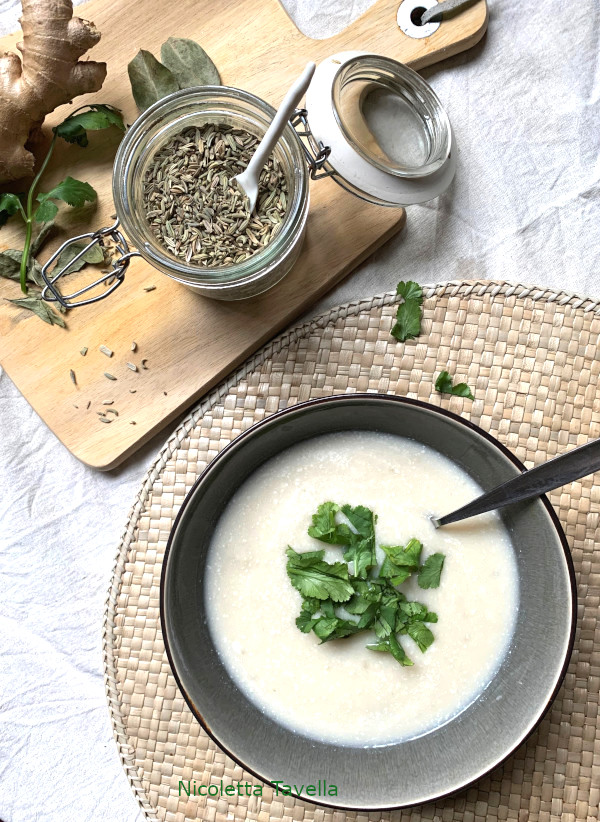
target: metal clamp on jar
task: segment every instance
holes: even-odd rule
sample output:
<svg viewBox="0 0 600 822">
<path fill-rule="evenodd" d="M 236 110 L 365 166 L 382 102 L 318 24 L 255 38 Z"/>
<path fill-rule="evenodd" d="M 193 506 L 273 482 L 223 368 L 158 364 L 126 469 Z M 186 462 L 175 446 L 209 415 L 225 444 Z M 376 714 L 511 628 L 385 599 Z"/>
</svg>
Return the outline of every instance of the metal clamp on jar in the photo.
<svg viewBox="0 0 600 822">
<path fill-rule="evenodd" d="M 255 296 L 274 286 L 290 271 L 301 251 L 309 208 L 309 180 L 329 176 L 350 193 L 381 206 L 398 207 L 429 201 L 443 192 L 451 182 L 455 169 L 450 122 L 436 94 L 418 74 L 395 60 L 362 52 L 342 52 L 329 57 L 318 66 L 306 95 L 306 108 L 298 111 L 286 127 L 273 153 L 286 178 L 288 203 L 281 229 L 270 242 L 246 260 L 213 268 L 187 262 L 173 255 L 153 234 L 143 209 L 143 180 L 155 154 L 184 129 L 210 123 L 242 129 L 262 139 L 276 111 L 263 100 L 239 88 L 210 86 L 186 89 L 169 96 L 147 109 L 129 128 L 116 154 L 113 176 L 113 192 L 117 221 L 110 227 L 69 239 L 54 253 L 41 270 L 46 283 L 42 297 L 70 308 L 103 299 L 120 286 L 131 258 L 138 255 L 166 275 L 208 297 L 229 301 Z M 105 276 L 67 296 L 62 294 L 57 283 L 69 268 L 49 274 L 51 266 L 66 246 L 78 241 L 90 240 L 75 260 L 110 235 L 119 254 Z M 115 278 L 109 289 L 79 300 L 109 278 Z M 137 251 L 130 251 L 126 235 Z"/>
</svg>

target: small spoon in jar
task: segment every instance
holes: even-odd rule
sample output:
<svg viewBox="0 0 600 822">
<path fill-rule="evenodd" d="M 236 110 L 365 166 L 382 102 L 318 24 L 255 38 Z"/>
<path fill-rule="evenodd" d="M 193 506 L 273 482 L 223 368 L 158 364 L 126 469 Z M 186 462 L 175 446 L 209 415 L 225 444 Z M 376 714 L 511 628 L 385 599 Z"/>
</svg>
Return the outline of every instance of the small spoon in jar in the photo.
<svg viewBox="0 0 600 822">
<path fill-rule="evenodd" d="M 309 62 L 302 74 L 294 83 L 286 95 L 244 172 L 232 178 L 248 198 L 250 213 L 254 211 L 258 195 L 258 189 L 260 173 L 282 134 L 291 116 L 308 88 L 315 70 L 315 63 Z"/>
<path fill-rule="evenodd" d="M 584 477 L 600 469 L 600 439 L 596 439 L 545 462 L 531 469 L 485 493 L 466 505 L 440 518 L 429 517 L 436 528 L 469 518 L 514 503 L 537 497 L 549 491 L 559 488 L 568 483 Z"/>
</svg>

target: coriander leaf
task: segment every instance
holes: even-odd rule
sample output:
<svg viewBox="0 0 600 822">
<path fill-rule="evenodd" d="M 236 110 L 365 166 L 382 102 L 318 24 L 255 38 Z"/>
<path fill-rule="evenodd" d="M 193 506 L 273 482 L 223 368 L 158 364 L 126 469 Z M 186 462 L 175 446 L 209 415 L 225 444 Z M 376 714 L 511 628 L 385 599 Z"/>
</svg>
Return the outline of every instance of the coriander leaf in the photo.
<svg viewBox="0 0 600 822">
<path fill-rule="evenodd" d="M 161 63 L 149 52 L 141 49 L 129 64 L 127 68 L 134 99 L 138 108 L 142 112 L 164 97 L 179 90 L 179 84 L 169 69 Z"/>
<path fill-rule="evenodd" d="M 466 383 L 460 383 L 454 386 L 452 383 L 452 379 L 447 371 L 442 371 L 438 376 L 435 383 L 435 389 L 440 393 L 444 393 L 463 397 L 473 400 L 475 399 L 470 389 Z"/>
<path fill-rule="evenodd" d="M 40 204 L 34 213 L 33 217 L 35 221 L 42 223 L 47 222 L 52 222 L 57 214 L 58 212 L 58 208 L 54 202 L 47 200 Z"/>
<path fill-rule="evenodd" d="M 390 580 L 391 584 L 395 586 L 400 585 L 406 581 L 412 575 L 412 569 L 409 567 L 400 568 L 393 563 L 388 557 L 386 557 L 379 571 L 379 576 Z"/>
<path fill-rule="evenodd" d="M 6 223 L 10 216 L 14 215 L 19 210 L 21 206 L 19 198 L 17 195 L 10 193 L 0 193 L 0 227 Z"/>
<path fill-rule="evenodd" d="M 348 504 L 341 506 L 341 510 L 358 534 L 365 539 L 374 539 L 375 533 L 374 528 L 377 518 L 370 509 L 360 505 L 353 508 Z"/>
<path fill-rule="evenodd" d="M 415 282 L 411 281 L 404 282 L 400 281 L 397 287 L 397 294 L 403 298 L 403 302 L 398 307 L 396 318 L 396 322 L 392 328 L 391 333 L 397 340 L 402 341 L 413 338 L 419 335 L 421 328 L 421 308 L 423 301 L 423 295 L 421 287 Z"/>
<path fill-rule="evenodd" d="M 316 622 L 313 629 L 314 633 L 318 636 L 322 643 L 336 639 L 345 638 L 356 633 L 360 630 L 356 624 L 347 620 L 335 616 L 333 617 L 323 617 Z"/>
<path fill-rule="evenodd" d="M 37 200 L 42 204 L 50 200 L 59 200 L 64 202 L 73 207 L 81 207 L 87 202 L 94 202 L 98 196 L 90 184 L 74 179 L 69 176 L 62 181 L 49 192 L 44 194 L 37 194 Z M 35 218 L 39 220 L 36 212 Z"/>
<path fill-rule="evenodd" d="M 373 627 L 374 631 L 379 638 L 384 638 L 388 636 L 393 632 L 395 627 L 397 606 L 392 603 L 388 603 L 388 604 L 380 606 Z"/>
<path fill-rule="evenodd" d="M 413 571 L 417 571 L 419 567 L 420 555 L 423 547 L 420 541 L 413 538 L 409 542 L 406 547 L 400 546 L 380 546 L 386 555 L 386 557 L 380 569 L 379 574 L 380 577 L 389 579 L 392 585 L 399 585 L 406 581 Z"/>
<path fill-rule="evenodd" d="M 376 644 L 370 644 L 366 646 L 369 650 L 387 652 L 391 653 L 398 662 L 403 666 L 412 666 L 414 663 L 409 659 L 404 650 L 398 641 L 394 633 L 392 633 L 388 638 Z"/>
<path fill-rule="evenodd" d="M 309 536 L 329 544 L 340 544 L 335 519 L 335 514 L 340 510 L 338 505 L 332 502 L 325 502 L 318 507 L 317 511 L 312 517 L 312 524 L 308 529 Z"/>
<path fill-rule="evenodd" d="M 418 583 L 421 588 L 426 589 L 439 587 L 441 574 L 445 559 L 445 555 L 441 553 L 435 553 L 430 555 L 420 569 L 418 577 Z"/>
<path fill-rule="evenodd" d="M 430 629 L 421 620 L 408 624 L 407 634 L 415 641 L 419 648 L 423 653 L 427 650 L 434 641 L 434 636 Z"/>
<path fill-rule="evenodd" d="M 353 575 L 362 579 L 366 578 L 369 570 L 377 564 L 375 548 L 375 523 L 377 518 L 370 509 L 363 506 L 358 506 L 354 508 L 349 505 L 343 505 L 341 511 L 358 534 L 353 533 L 348 529 L 342 530 L 343 526 L 338 526 L 338 537 L 350 539 L 348 548 L 343 554 L 345 560 L 353 563 Z"/>
<path fill-rule="evenodd" d="M 314 616 L 321 609 L 321 601 L 315 598 L 304 598 L 300 614 L 295 621 L 297 626 L 303 633 L 309 633 L 317 622 L 319 618 Z"/>
<path fill-rule="evenodd" d="M 57 325 L 65 329 L 66 325 L 62 317 L 58 314 L 43 300 L 38 296 L 30 295 L 21 299 L 8 300 L 8 302 L 33 312 L 45 322 L 51 325 Z"/>
<path fill-rule="evenodd" d="M 119 110 L 109 105 L 95 104 L 90 104 L 89 109 L 72 115 L 60 124 L 52 129 L 55 134 L 70 143 L 75 143 L 83 147 L 88 145 L 87 131 L 100 130 L 114 125 L 121 130 L 125 130 L 122 116 Z"/>
<path fill-rule="evenodd" d="M 161 47 L 161 62 L 171 73 L 175 79 L 180 89 L 196 86 L 215 85 L 220 85 L 221 81 L 218 70 L 210 58 L 198 43 L 190 39 L 170 37 Z"/>
<path fill-rule="evenodd" d="M 8 249 L 0 254 L 0 277 L 19 281 L 20 277 L 20 269 L 23 252 L 13 249 Z M 27 280 L 41 287 L 45 285 L 41 275 L 41 267 L 35 259 L 30 258 L 27 273 Z"/>
<path fill-rule="evenodd" d="M 323 559 L 324 551 L 307 552 L 300 555 L 289 546 L 286 552 L 288 559 L 286 569 L 292 585 L 305 597 L 313 597 L 323 600 L 331 598 L 334 602 L 345 602 L 353 595 L 354 590 L 348 579 L 348 569 L 346 563 L 328 563 Z"/>
</svg>

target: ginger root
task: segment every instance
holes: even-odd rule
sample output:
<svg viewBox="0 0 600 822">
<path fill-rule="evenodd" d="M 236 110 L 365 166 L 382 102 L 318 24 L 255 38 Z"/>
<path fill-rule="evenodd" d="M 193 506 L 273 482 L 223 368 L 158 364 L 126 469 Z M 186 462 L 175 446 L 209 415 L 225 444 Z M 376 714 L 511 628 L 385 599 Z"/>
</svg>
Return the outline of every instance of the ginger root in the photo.
<svg viewBox="0 0 600 822">
<path fill-rule="evenodd" d="M 32 175 L 34 166 L 34 155 L 24 147 L 32 133 L 39 129 L 46 115 L 59 106 L 70 102 L 79 95 L 100 90 L 106 76 L 106 64 L 92 61 L 80 62 L 79 58 L 99 41 L 100 35 L 93 24 L 73 16 L 72 0 L 22 0 L 21 24 L 24 41 L 16 46 L 22 54 L 21 60 L 15 53 L 0 54 L 0 183 Z"/>
</svg>

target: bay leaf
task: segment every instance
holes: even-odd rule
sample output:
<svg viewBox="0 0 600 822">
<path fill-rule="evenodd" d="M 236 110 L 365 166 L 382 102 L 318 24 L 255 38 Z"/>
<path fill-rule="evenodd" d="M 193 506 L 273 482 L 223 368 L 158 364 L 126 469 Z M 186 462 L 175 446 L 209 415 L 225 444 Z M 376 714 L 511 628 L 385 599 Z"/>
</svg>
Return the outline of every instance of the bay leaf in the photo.
<svg viewBox="0 0 600 822">
<path fill-rule="evenodd" d="M 140 112 L 145 110 L 159 100 L 168 95 L 178 90 L 179 86 L 173 74 L 149 52 L 141 49 L 128 65 L 128 73 L 132 89 L 133 97 Z"/>
<path fill-rule="evenodd" d="M 0 276 L 11 280 L 20 281 L 20 268 L 22 256 L 22 251 L 14 249 L 9 249 L 0 253 Z M 30 261 L 27 274 L 27 280 L 41 287 L 45 286 L 41 273 L 41 266 L 33 257 Z"/>
<path fill-rule="evenodd" d="M 31 256 L 35 257 L 38 253 L 45 242 L 54 231 L 56 227 L 54 221 L 50 221 L 43 224 L 38 234 L 31 244 Z"/>
<path fill-rule="evenodd" d="M 65 328 L 66 324 L 63 318 L 52 309 L 52 307 L 42 300 L 40 295 L 32 295 L 18 299 L 9 300 L 7 301 L 17 306 L 31 311 L 46 323 L 59 326 Z"/>
<path fill-rule="evenodd" d="M 104 263 L 104 255 L 101 247 L 97 244 L 89 249 L 77 262 L 71 265 L 67 273 L 70 274 L 80 270 L 88 263 L 93 264 Z M 53 274 L 66 266 L 82 251 L 86 244 L 78 242 L 67 246 L 59 256 L 53 268 Z"/>
<path fill-rule="evenodd" d="M 215 65 L 201 46 L 193 40 L 182 38 L 171 37 L 161 46 L 161 60 L 176 80 L 180 89 L 196 86 L 213 85 L 221 85 L 220 75 Z"/>
</svg>

